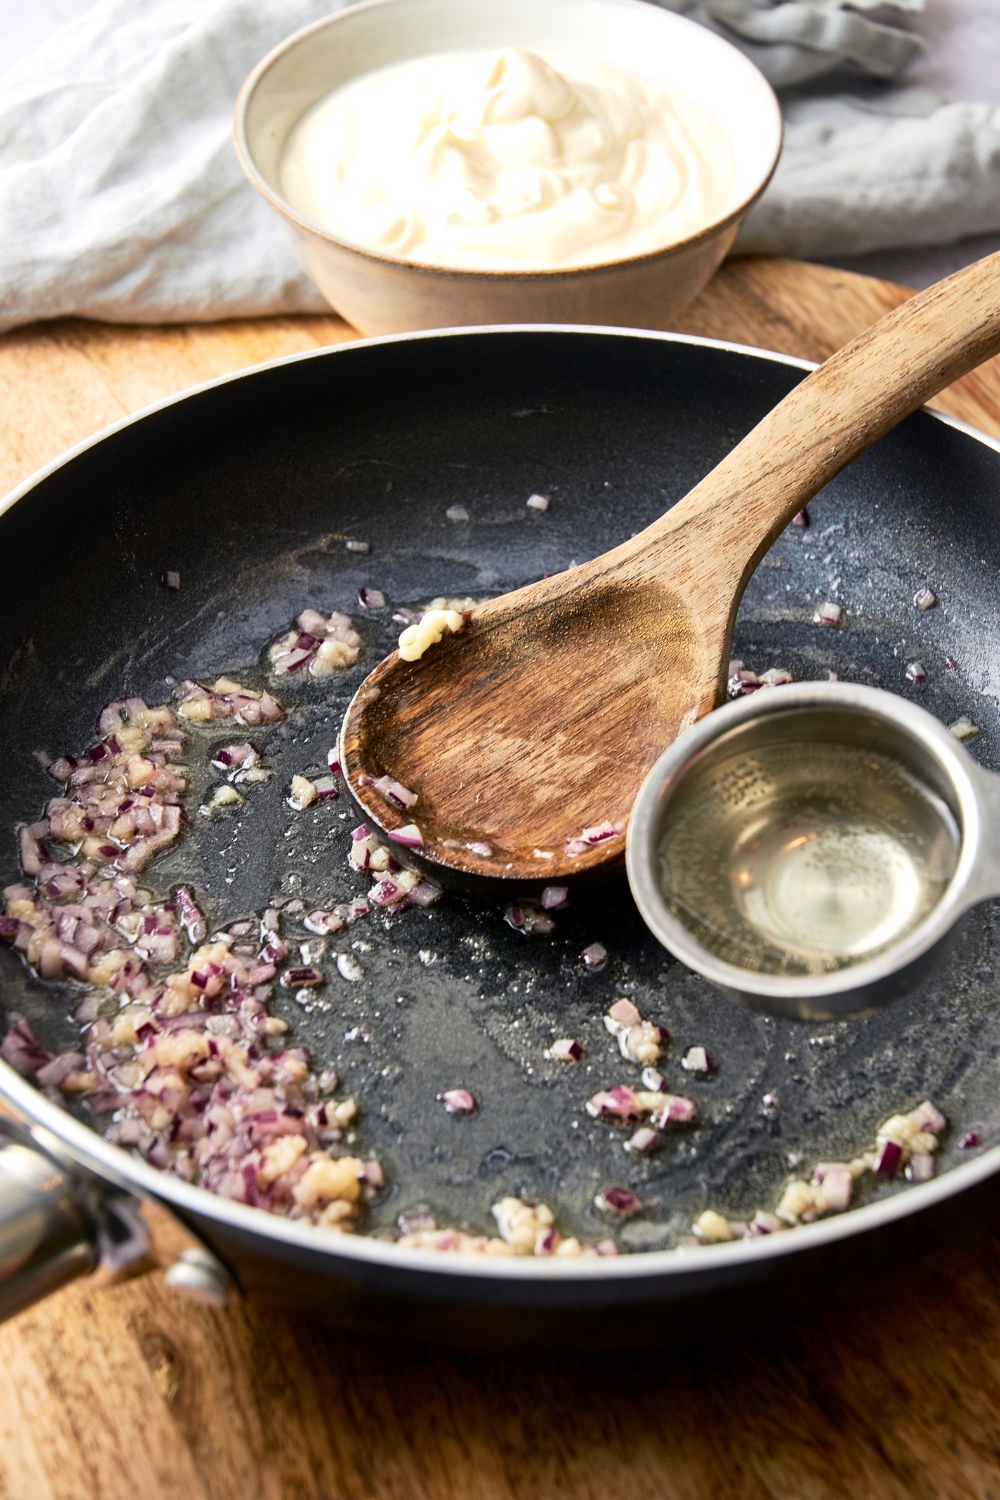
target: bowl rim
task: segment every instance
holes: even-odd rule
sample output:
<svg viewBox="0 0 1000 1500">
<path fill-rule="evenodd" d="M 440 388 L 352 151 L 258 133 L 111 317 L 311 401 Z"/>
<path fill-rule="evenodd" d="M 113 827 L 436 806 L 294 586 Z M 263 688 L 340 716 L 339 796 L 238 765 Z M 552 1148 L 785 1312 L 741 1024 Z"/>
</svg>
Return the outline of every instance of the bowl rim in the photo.
<svg viewBox="0 0 1000 1500">
<path fill-rule="evenodd" d="M 716 32 L 676 12 L 651 4 L 646 0 L 599 0 L 602 4 L 657 14 L 682 28 L 693 28 L 736 55 L 748 70 L 759 77 L 762 101 L 767 103 L 777 129 L 773 155 L 768 168 L 751 192 L 723 217 L 680 240 L 640 254 L 578 266 L 511 270 L 429 265 L 371 249 L 333 234 L 299 213 L 267 183 L 256 164 L 247 136 L 246 121 L 252 98 L 264 77 L 280 59 L 312 34 L 352 19 L 357 13 L 395 7 L 404 0 L 358 0 L 297 30 L 269 51 L 252 70 L 241 87 L 233 110 L 232 131 L 236 153 L 244 172 L 254 189 L 282 216 L 302 232 L 376 264 L 433 277 L 459 278 L 471 282 L 513 282 L 517 284 L 597 275 L 629 267 L 640 267 L 677 254 L 721 233 L 746 216 L 771 182 L 783 152 L 784 122 L 777 96 L 763 72 L 738 48 Z"/>
<path fill-rule="evenodd" d="M 722 1272 L 763 1265 L 789 1255 L 821 1251 L 857 1235 L 898 1224 L 1000 1174 L 1000 1144 L 934 1178 L 873 1202 L 786 1232 L 692 1249 L 653 1249 L 605 1257 L 497 1257 L 417 1249 L 288 1220 L 216 1195 L 140 1160 L 53 1102 L 0 1058 L 0 1095 L 22 1119 L 45 1131 L 81 1166 L 111 1185 L 179 1213 L 186 1223 L 204 1221 L 243 1239 L 258 1239 L 283 1245 L 288 1252 L 315 1252 L 344 1273 L 358 1275 L 365 1268 L 425 1276 L 428 1289 L 456 1278 L 467 1284 L 499 1282 L 557 1283 L 664 1280 L 700 1275 L 712 1284 Z M 536 333 L 650 340 L 718 350 L 810 372 L 817 363 L 763 348 L 688 334 L 584 324 L 514 324 L 413 331 L 365 338 L 285 355 L 207 380 L 141 408 L 89 435 L 30 475 L 0 499 L 0 515 L 62 467 L 97 444 L 150 416 L 207 391 L 286 365 L 349 354 L 353 349 L 413 341 Z M 1000 454 L 1000 442 L 957 417 L 922 407 L 928 416 Z"/>
</svg>

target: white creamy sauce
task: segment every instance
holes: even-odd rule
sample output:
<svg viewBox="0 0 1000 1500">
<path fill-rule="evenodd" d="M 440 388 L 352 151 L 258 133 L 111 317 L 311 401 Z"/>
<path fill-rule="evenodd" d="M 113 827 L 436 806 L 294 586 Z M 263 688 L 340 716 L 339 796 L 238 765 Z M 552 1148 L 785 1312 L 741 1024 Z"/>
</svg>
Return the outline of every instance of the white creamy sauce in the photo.
<svg viewBox="0 0 1000 1500">
<path fill-rule="evenodd" d="M 423 264 L 487 270 L 546 270 L 602 263 L 658 250 L 704 229 L 728 211 L 735 175 L 733 148 L 725 132 L 708 112 L 674 89 L 603 63 L 512 49 L 498 52 L 459 52 L 415 59 L 366 74 L 330 92 L 308 111 L 291 132 L 281 161 L 280 187 L 290 205 L 317 226 L 356 245 Z"/>
</svg>

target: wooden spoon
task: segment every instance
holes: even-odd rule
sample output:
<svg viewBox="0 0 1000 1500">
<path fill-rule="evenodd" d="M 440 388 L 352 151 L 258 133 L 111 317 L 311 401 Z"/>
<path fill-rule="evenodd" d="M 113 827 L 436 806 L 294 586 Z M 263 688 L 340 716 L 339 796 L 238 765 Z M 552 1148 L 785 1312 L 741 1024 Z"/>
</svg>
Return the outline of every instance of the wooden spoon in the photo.
<svg viewBox="0 0 1000 1500">
<path fill-rule="evenodd" d="M 477 607 L 463 632 L 443 639 L 415 663 L 391 654 L 370 674 L 348 707 L 341 733 L 340 758 L 351 794 L 369 825 L 386 832 L 415 823 L 424 841 L 414 856 L 438 882 L 488 894 L 532 892 L 541 885 L 589 882 L 621 870 L 630 808 L 648 769 L 677 734 L 724 699 L 733 625 L 743 590 L 762 556 L 803 504 L 865 448 L 938 391 L 1000 350 L 1000 256 L 998 252 L 912 298 L 840 350 L 790 392 L 716 468 L 658 521 L 607 554 Z M 415 807 L 402 813 L 359 778 L 389 775 L 419 795 Z M 573 854 L 566 845 L 590 827 L 616 824 L 613 835 Z M 489 857 L 467 846 L 487 843 Z"/>
</svg>

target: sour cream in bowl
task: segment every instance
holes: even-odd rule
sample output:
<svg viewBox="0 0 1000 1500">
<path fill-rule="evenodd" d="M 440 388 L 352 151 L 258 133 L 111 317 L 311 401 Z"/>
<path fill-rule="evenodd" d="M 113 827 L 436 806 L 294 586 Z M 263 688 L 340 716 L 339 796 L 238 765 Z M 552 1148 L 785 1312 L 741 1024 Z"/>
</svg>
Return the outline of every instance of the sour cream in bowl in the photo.
<svg viewBox="0 0 1000 1500">
<path fill-rule="evenodd" d="M 747 59 L 715 34 L 640 0 L 476 0 L 368 0 L 300 32 L 265 59 L 244 86 L 237 109 L 237 144 L 249 178 L 290 224 L 307 268 L 331 304 L 356 326 L 371 333 L 470 323 L 542 321 L 667 326 L 697 293 L 727 252 L 747 211 L 770 177 L 780 149 L 780 115 L 770 87 Z"/>
</svg>

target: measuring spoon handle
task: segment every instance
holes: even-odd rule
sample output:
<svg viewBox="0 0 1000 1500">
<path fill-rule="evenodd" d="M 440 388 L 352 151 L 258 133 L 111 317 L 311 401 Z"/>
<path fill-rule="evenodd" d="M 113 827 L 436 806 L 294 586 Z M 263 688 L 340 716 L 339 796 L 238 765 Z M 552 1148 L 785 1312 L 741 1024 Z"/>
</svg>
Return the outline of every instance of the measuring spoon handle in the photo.
<svg viewBox="0 0 1000 1500">
<path fill-rule="evenodd" d="M 993 897 L 1000 897 L 1000 776 L 975 764 L 970 772 L 976 789 L 980 818 L 980 842 L 976 860 L 965 891 L 966 906 L 970 907 Z"/>
</svg>

